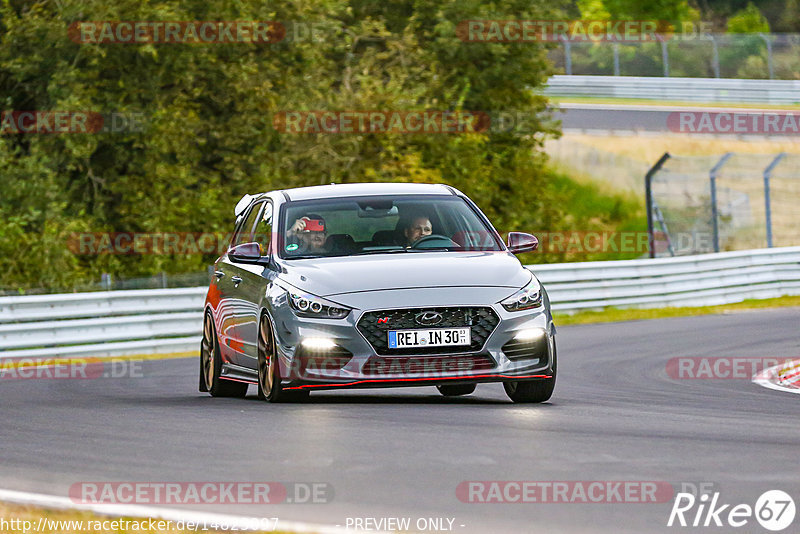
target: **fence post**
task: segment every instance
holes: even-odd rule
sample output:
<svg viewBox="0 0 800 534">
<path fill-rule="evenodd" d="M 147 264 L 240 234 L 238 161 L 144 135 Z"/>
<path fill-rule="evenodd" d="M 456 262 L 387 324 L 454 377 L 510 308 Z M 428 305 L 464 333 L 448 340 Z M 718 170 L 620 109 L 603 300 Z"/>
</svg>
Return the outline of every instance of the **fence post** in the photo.
<svg viewBox="0 0 800 534">
<path fill-rule="evenodd" d="M 652 178 L 661 168 L 666 161 L 666 160 L 670 158 L 670 154 L 665 152 L 655 164 L 650 169 L 646 174 L 645 179 L 646 209 L 648 232 L 648 240 L 649 254 L 650 258 L 655 258 L 654 237 L 653 210 L 652 188 L 651 185 Z"/>
<path fill-rule="evenodd" d="M 769 79 L 774 79 L 774 69 L 772 51 L 772 43 L 770 37 L 763 33 L 759 33 L 759 36 L 765 41 L 767 48 L 767 61 L 768 65 Z"/>
<path fill-rule="evenodd" d="M 613 45 L 613 54 L 614 72 L 614 76 L 620 76 L 620 70 L 619 51 L 619 47 L 618 43 L 614 42 Z"/>
<path fill-rule="evenodd" d="M 106 290 L 109 291 L 111 290 L 111 275 L 108 273 L 102 273 L 101 276 L 101 287 Z"/>
<path fill-rule="evenodd" d="M 709 172 L 712 216 L 712 227 L 714 252 L 719 252 L 720 250 L 719 238 L 718 215 L 716 180 L 718 172 L 721 168 L 733 154 L 729 152 L 725 154 Z"/>
<path fill-rule="evenodd" d="M 572 75 L 572 67 L 571 46 L 571 42 L 566 37 L 562 36 L 562 40 L 564 44 L 565 62 L 565 75 Z"/>
<path fill-rule="evenodd" d="M 657 34 L 657 38 L 661 44 L 663 69 L 664 77 L 670 77 L 669 71 L 670 72 L 668 53 L 667 42 L 661 34 Z"/>
<path fill-rule="evenodd" d="M 786 155 L 785 153 L 781 153 L 774 158 L 764 171 L 763 175 L 764 183 L 765 207 L 767 246 L 769 248 L 773 248 L 773 242 L 771 216 L 770 191 L 770 181 L 771 174 L 774 169 Z"/>
<path fill-rule="evenodd" d="M 712 44 L 713 59 L 712 62 L 714 73 L 715 78 L 720 78 L 720 64 L 718 47 L 717 42 L 713 34 L 709 34 L 709 39 L 711 40 Z"/>
</svg>

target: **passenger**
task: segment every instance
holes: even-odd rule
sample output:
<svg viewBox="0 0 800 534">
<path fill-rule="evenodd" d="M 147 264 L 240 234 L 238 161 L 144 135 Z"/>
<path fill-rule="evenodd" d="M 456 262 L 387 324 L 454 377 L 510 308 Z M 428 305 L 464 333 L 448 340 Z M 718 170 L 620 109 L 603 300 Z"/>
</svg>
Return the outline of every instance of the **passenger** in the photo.
<svg viewBox="0 0 800 534">
<path fill-rule="evenodd" d="M 321 216 L 313 214 L 308 214 L 296 220 L 292 226 L 286 231 L 287 243 L 286 250 L 295 254 L 320 253 L 327 252 L 326 242 L 328 233 L 325 221 Z M 294 248 L 292 245 L 298 245 Z"/>
</svg>

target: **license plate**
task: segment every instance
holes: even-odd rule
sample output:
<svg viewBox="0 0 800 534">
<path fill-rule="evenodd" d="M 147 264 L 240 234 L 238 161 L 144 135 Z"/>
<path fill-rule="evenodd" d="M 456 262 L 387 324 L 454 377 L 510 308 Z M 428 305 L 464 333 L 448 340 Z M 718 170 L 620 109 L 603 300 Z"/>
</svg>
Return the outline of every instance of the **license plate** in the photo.
<svg viewBox="0 0 800 534">
<path fill-rule="evenodd" d="M 447 346 L 471 345 L 470 327 L 465 328 L 424 329 L 388 331 L 388 347 L 393 348 Z"/>
</svg>

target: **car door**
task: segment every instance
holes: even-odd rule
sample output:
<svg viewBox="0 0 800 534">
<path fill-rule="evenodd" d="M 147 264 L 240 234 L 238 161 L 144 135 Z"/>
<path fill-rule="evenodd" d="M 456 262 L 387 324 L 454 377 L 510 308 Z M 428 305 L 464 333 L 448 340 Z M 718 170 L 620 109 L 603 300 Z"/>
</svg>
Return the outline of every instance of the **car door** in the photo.
<svg viewBox="0 0 800 534">
<path fill-rule="evenodd" d="M 228 252 L 220 258 L 215 268 L 220 297 L 220 304 L 218 308 L 218 331 L 220 348 L 224 359 L 238 365 L 247 365 L 247 352 L 245 344 L 248 317 L 252 314 L 250 310 L 252 304 L 249 294 L 249 287 L 244 285 L 247 271 L 243 267 L 257 267 L 263 270 L 261 266 L 247 266 L 231 262 Z M 260 216 L 265 204 L 265 200 L 257 200 L 246 210 L 234 234 L 228 250 L 237 245 L 252 242 L 257 221 Z"/>
<path fill-rule="evenodd" d="M 278 274 L 265 265 L 245 264 L 232 264 L 236 270 L 236 275 L 241 281 L 234 290 L 237 306 L 237 321 L 236 330 L 239 353 L 237 354 L 240 364 L 253 369 L 257 369 L 259 321 L 264 298 L 269 285 Z M 266 200 L 259 212 L 252 235 L 247 242 L 258 242 L 261 246 L 263 256 L 269 256 L 271 249 L 272 230 L 274 213 L 274 206 L 271 200 Z"/>
</svg>

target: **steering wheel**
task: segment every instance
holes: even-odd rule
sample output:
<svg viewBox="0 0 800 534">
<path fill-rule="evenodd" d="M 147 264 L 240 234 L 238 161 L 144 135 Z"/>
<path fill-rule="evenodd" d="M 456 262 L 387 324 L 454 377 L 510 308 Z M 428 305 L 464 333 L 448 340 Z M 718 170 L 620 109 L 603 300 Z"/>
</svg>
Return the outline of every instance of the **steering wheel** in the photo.
<svg viewBox="0 0 800 534">
<path fill-rule="evenodd" d="M 410 248 L 413 249 L 418 249 L 448 247 L 461 247 L 451 239 L 443 235 L 437 234 L 432 234 L 423 237 L 413 243 Z M 441 242 L 432 246 L 424 247 L 419 245 L 426 243 L 431 243 L 437 241 Z"/>
</svg>

